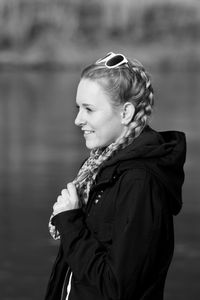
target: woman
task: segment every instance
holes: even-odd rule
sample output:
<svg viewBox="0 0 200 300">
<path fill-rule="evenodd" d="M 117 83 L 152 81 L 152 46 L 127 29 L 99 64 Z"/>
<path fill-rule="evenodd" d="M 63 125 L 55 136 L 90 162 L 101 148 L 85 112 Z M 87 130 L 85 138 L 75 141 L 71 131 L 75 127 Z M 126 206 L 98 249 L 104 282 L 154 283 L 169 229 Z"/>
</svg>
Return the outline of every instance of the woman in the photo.
<svg viewBox="0 0 200 300">
<path fill-rule="evenodd" d="M 111 53 L 84 69 L 77 90 L 76 102 L 79 110 L 75 123 L 83 131 L 87 148 L 91 150 L 89 158 L 85 161 L 73 182 L 68 184 L 62 191 L 53 207 L 53 214 L 50 219 L 50 232 L 55 239 L 60 237 L 60 246 L 58 255 L 52 271 L 45 299 L 50 300 L 101 300 L 108 299 L 112 300 L 147 299 L 159 300 L 163 299 L 164 284 L 173 253 L 174 246 L 173 223 L 173 215 L 177 214 L 181 208 L 181 189 L 184 178 L 183 166 L 185 159 L 185 133 L 175 131 L 157 132 L 149 127 L 148 120 L 152 112 L 154 97 L 153 90 L 149 76 L 142 65 L 137 60 L 131 61 L 121 54 Z"/>
</svg>

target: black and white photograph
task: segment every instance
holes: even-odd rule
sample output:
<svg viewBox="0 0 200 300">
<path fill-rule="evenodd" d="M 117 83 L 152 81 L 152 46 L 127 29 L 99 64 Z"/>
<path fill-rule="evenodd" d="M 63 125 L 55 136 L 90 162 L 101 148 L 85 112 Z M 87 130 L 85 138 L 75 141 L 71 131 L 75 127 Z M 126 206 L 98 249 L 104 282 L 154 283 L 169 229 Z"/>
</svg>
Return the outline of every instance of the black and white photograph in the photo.
<svg viewBox="0 0 200 300">
<path fill-rule="evenodd" d="M 199 276 L 200 272 L 200 162 L 199 158 L 200 146 L 200 2 L 196 0 L 37 0 L 0 0 L 0 240 L 0 300 L 197 300 L 200 296 Z"/>
</svg>

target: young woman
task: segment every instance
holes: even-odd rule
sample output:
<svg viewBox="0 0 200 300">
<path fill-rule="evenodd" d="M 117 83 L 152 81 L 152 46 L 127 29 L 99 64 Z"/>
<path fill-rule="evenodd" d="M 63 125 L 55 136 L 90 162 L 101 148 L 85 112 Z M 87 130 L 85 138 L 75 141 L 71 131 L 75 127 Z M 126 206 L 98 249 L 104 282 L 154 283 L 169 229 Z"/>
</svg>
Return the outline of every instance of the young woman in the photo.
<svg viewBox="0 0 200 300">
<path fill-rule="evenodd" d="M 81 78 L 77 91 L 76 101 L 79 111 L 74 123 L 83 131 L 87 149 L 91 150 L 88 158 L 83 164 L 73 182 L 69 183 L 62 191 L 53 207 L 53 214 L 50 219 L 50 232 L 55 239 L 60 237 L 60 248 L 52 272 L 46 294 L 45 300 L 130 300 L 159 300 L 163 299 L 164 284 L 173 253 L 174 246 L 173 215 L 177 214 L 181 208 L 181 190 L 184 178 L 183 166 L 185 159 L 185 133 L 175 131 L 157 132 L 149 127 L 148 120 L 152 112 L 154 97 L 153 90 L 149 76 L 142 65 L 136 60 L 131 61 L 121 54 L 111 53 L 83 70 Z"/>
</svg>

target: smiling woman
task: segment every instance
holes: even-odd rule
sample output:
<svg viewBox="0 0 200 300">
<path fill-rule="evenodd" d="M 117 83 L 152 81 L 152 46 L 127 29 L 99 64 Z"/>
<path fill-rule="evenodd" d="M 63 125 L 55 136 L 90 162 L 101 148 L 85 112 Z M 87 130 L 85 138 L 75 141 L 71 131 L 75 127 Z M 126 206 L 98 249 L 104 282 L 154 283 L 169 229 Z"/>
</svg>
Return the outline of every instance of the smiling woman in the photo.
<svg viewBox="0 0 200 300">
<path fill-rule="evenodd" d="M 54 265 L 47 290 L 45 300 L 106 300 L 136 300 L 149 299 L 162 300 L 165 281 L 172 258 L 174 246 L 173 217 L 180 211 L 182 203 L 181 190 L 184 178 L 183 166 L 185 161 L 185 134 L 177 131 L 156 132 L 148 124 L 149 116 L 151 115 L 154 101 L 154 94 L 149 75 L 139 61 L 127 59 L 124 55 L 111 52 L 83 70 L 77 90 L 76 102 L 79 110 L 74 123 L 83 130 L 87 148 L 91 150 L 90 155 L 82 165 L 75 179 L 62 190 L 55 203 L 49 225 L 50 233 L 54 239 L 60 239 L 60 246 L 58 256 Z"/>
</svg>

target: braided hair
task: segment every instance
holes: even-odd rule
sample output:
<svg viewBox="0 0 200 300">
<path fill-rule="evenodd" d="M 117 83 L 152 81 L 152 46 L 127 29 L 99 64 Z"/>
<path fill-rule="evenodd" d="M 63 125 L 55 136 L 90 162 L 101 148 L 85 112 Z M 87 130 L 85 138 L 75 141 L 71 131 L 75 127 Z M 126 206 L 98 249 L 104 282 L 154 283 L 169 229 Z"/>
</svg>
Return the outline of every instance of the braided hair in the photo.
<svg viewBox="0 0 200 300">
<path fill-rule="evenodd" d="M 89 79 L 98 82 L 108 96 L 114 108 L 127 102 L 131 102 L 135 108 L 135 113 L 132 120 L 128 126 L 125 133 L 114 142 L 104 149 L 95 149 L 91 150 L 90 156 L 80 170 L 74 181 L 83 203 L 88 201 L 89 192 L 98 172 L 100 165 L 105 161 L 111 158 L 118 151 L 129 145 L 142 131 L 147 124 L 149 117 L 152 112 L 154 101 L 154 96 L 149 74 L 145 70 L 142 64 L 138 60 L 129 61 L 128 67 L 125 65 L 110 69 L 103 64 L 92 64 L 84 69 L 81 75 L 81 79 Z"/>
<path fill-rule="evenodd" d="M 90 191 L 98 173 L 100 166 L 106 161 L 113 157 L 115 153 L 128 146 L 135 138 L 139 136 L 147 124 L 153 108 L 154 100 L 154 94 L 149 74 L 145 70 L 142 64 L 138 60 L 133 60 L 126 64 L 113 68 L 109 69 L 103 63 L 97 64 L 95 63 L 85 68 L 82 72 L 81 79 L 89 79 L 100 84 L 104 91 L 109 97 L 114 109 L 119 106 L 127 102 L 131 102 L 135 108 L 135 112 L 131 121 L 126 127 L 126 131 L 116 141 L 104 148 L 92 149 L 89 157 L 82 166 L 73 182 L 75 184 L 79 197 L 81 206 L 86 204 L 88 200 Z M 59 239 L 59 233 L 51 223 L 53 216 L 52 214 L 49 224 L 49 230 L 54 239 Z"/>
</svg>

